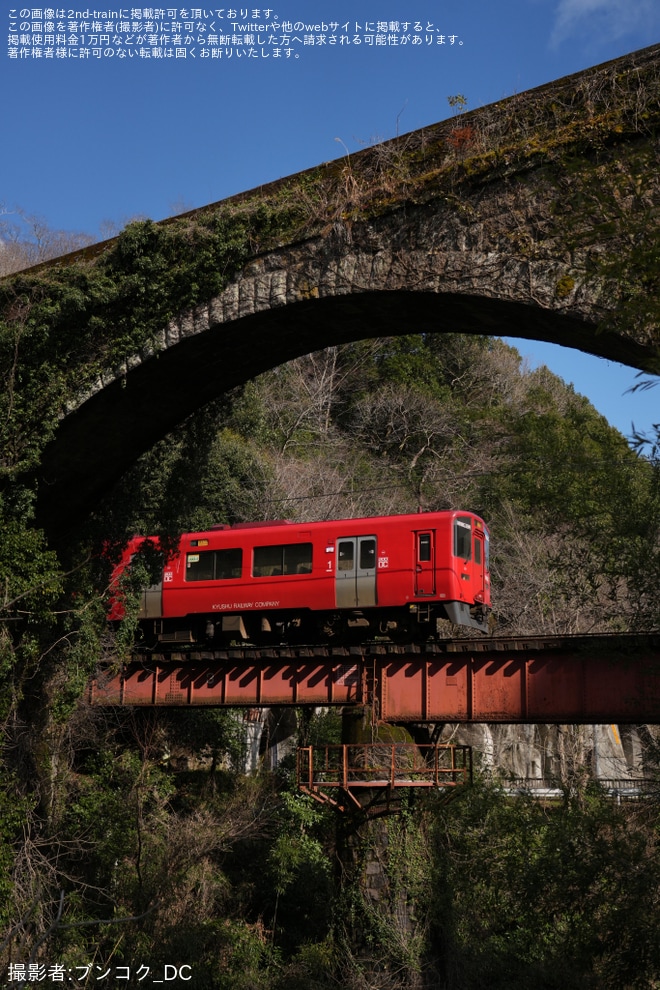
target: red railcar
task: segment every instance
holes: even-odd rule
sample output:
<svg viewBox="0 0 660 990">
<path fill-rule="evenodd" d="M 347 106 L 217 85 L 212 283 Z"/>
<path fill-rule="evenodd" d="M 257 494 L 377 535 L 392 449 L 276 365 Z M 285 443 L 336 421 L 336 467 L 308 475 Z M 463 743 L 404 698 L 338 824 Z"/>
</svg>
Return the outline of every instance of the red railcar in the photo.
<svg viewBox="0 0 660 990">
<path fill-rule="evenodd" d="M 490 582 L 488 566 L 489 533 L 484 521 L 469 511 L 442 512 L 303 523 L 280 521 L 222 526 L 182 536 L 176 553 L 165 561 L 160 582 L 143 592 L 139 623 L 147 642 L 223 643 L 232 640 L 255 642 L 310 642 L 381 636 L 425 638 L 436 633 L 438 618 L 486 631 L 490 604 Z M 143 537 L 132 538 L 115 573 L 117 579 L 144 542 Z M 119 619 L 123 613 L 120 597 L 115 598 L 108 618 Z M 157 547 L 158 540 L 146 538 Z"/>
</svg>

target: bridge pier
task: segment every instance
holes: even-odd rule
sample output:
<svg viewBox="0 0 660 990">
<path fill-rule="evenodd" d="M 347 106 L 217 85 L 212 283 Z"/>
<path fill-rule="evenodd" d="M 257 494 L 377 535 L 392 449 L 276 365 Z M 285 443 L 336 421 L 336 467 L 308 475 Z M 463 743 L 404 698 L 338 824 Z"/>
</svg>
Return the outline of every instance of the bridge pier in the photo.
<svg viewBox="0 0 660 990">
<path fill-rule="evenodd" d="M 414 891 L 415 883 L 414 866 L 420 845 L 420 833 L 414 816 L 368 819 L 352 829 L 345 816 L 337 818 L 338 889 L 339 893 L 336 915 L 337 933 L 345 945 L 347 964 L 361 971 L 368 986 L 380 988 L 406 988 L 410 990 L 421 990 L 425 985 L 421 973 L 420 952 L 425 940 Z"/>
<path fill-rule="evenodd" d="M 425 943 L 415 893 L 416 882 L 415 873 L 423 856 L 418 817 L 408 814 L 389 816 L 382 810 L 374 816 L 373 812 L 382 796 L 382 789 L 362 788 L 354 792 L 363 809 L 354 805 L 346 814 L 337 816 L 337 928 L 354 968 L 360 970 L 369 987 L 421 990 L 425 985 L 418 955 Z M 377 722 L 373 705 L 344 707 L 342 714 L 342 745 L 354 747 L 382 744 L 384 749 L 393 743 L 411 745 L 412 738 L 406 728 Z M 404 806 L 412 790 L 402 790 Z"/>
</svg>

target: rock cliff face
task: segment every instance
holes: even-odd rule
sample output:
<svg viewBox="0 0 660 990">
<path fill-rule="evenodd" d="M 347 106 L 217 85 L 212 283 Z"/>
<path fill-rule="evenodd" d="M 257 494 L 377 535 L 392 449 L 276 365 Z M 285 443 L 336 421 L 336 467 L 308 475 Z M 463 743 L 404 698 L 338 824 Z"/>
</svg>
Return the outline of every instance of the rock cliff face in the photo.
<svg viewBox="0 0 660 990">
<path fill-rule="evenodd" d="M 600 725 L 587 726 L 571 725 L 502 725 L 478 724 L 468 725 L 446 726 L 442 734 L 441 742 L 454 742 L 472 747 L 476 764 L 495 774 L 521 781 L 529 781 L 533 787 L 534 781 L 563 784 L 579 776 L 590 774 L 601 780 L 624 780 L 641 776 L 643 769 L 643 749 L 642 740 L 645 730 L 634 726 Z"/>
</svg>

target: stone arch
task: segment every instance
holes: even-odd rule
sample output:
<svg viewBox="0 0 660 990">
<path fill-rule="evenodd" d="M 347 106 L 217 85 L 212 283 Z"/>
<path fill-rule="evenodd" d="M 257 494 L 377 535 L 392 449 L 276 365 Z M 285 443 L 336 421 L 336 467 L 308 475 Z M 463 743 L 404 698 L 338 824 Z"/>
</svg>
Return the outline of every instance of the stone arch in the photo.
<svg viewBox="0 0 660 990">
<path fill-rule="evenodd" d="M 243 315 L 226 323 L 206 322 L 213 305 L 183 318 L 168 328 L 169 347 L 139 361 L 97 389 L 63 419 L 56 435 L 44 452 L 40 467 L 39 523 L 54 535 L 64 533 L 97 504 L 142 453 L 203 405 L 271 368 L 317 349 L 362 339 L 422 332 L 520 336 L 576 346 L 612 359 L 633 363 L 616 336 L 591 336 L 591 326 L 575 316 L 515 301 L 457 293 L 393 290 L 311 298 Z"/>
<path fill-rule="evenodd" d="M 122 369 L 108 369 L 86 393 L 73 400 L 42 457 L 39 473 L 39 521 L 52 532 L 63 532 L 104 496 L 135 458 L 201 405 L 260 373 L 304 353 L 362 338 L 418 332 L 461 332 L 537 339 L 562 344 L 648 371 L 658 369 L 657 211 L 660 195 L 657 143 L 660 46 L 656 46 L 461 117 L 461 132 L 471 144 L 456 146 L 456 121 L 448 121 L 210 207 L 204 212 L 245 219 L 263 212 L 277 220 L 263 242 L 255 235 L 253 254 L 219 294 L 172 320 L 144 352 L 133 355 Z"/>
</svg>

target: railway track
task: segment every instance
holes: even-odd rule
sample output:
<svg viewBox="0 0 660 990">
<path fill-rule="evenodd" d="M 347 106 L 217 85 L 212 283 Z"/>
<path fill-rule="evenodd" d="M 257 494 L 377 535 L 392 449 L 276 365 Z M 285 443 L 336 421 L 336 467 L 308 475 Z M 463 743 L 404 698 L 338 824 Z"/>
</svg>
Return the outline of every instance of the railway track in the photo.
<svg viewBox="0 0 660 990">
<path fill-rule="evenodd" d="M 410 657 L 429 658 L 455 654 L 469 655 L 498 653 L 565 652 L 591 653 L 595 651 L 633 653 L 639 648 L 660 647 L 660 633 L 618 633 L 613 634 L 565 635 L 504 637 L 466 637 L 422 643 L 400 643 L 375 641 L 358 644 L 283 644 L 266 646 L 233 646 L 221 649 L 184 648 L 180 646 L 150 650 L 137 648 L 132 655 L 132 663 L 151 663 L 220 662 L 225 661 L 247 663 L 277 660 L 331 660 L 345 658 L 361 659 L 395 657 Z"/>
</svg>

